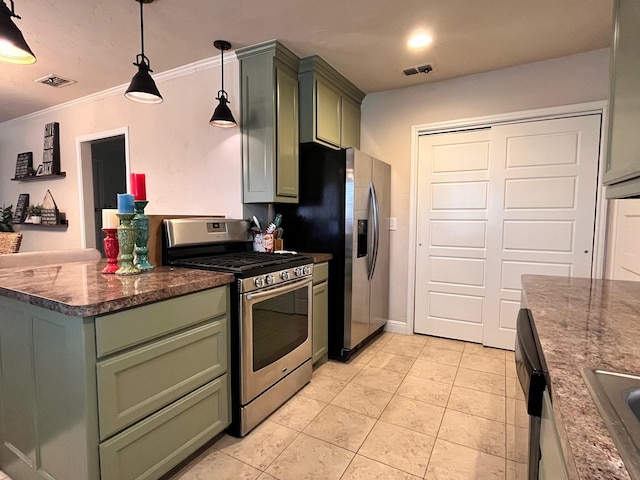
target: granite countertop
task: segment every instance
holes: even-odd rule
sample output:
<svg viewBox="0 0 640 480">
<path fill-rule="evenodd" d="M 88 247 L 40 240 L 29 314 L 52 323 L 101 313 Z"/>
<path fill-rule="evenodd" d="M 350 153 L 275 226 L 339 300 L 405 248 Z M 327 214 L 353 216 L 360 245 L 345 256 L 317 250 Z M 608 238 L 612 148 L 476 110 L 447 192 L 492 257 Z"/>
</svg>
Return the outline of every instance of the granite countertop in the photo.
<svg viewBox="0 0 640 480">
<path fill-rule="evenodd" d="M 307 256 L 313 258 L 313 263 L 316 264 L 329 261 L 333 258 L 333 255 L 329 253 L 315 253 L 301 252 L 297 252 L 301 255 Z"/>
<path fill-rule="evenodd" d="M 551 395 L 554 413 L 570 478 L 584 480 L 606 479 L 614 480 L 630 478 L 611 436 L 602 419 L 581 375 L 582 368 L 600 368 L 632 374 L 640 374 L 640 282 L 635 282 L 525 275 L 522 280 L 525 303 L 531 310 L 551 380 Z"/>
<path fill-rule="evenodd" d="M 98 262 L 84 263 L 69 263 L 37 267 L 21 267 L 0 269 L 0 295 L 68 315 L 81 317 L 97 315 L 166 299 L 231 283 L 234 275 L 200 270 L 158 266 L 153 271 L 131 276 L 121 276 L 100 273 L 106 264 L 106 259 Z"/>
</svg>

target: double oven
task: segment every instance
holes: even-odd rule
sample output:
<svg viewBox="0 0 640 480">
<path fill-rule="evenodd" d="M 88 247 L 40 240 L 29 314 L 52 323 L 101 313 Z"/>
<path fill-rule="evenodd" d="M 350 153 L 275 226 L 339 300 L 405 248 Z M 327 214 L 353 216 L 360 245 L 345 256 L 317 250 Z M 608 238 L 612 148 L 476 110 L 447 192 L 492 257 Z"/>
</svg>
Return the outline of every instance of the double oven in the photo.
<svg viewBox="0 0 640 480">
<path fill-rule="evenodd" d="M 204 269 L 234 274 L 235 280 L 230 286 L 230 331 L 231 343 L 230 348 L 232 399 L 232 423 L 228 431 L 234 436 L 244 436 L 302 387 L 310 381 L 312 369 L 311 356 L 312 282 L 313 264 L 311 258 L 290 253 L 276 254 L 252 251 L 252 240 L 247 221 L 213 218 L 165 219 L 163 227 L 163 263 L 180 267 Z"/>
</svg>

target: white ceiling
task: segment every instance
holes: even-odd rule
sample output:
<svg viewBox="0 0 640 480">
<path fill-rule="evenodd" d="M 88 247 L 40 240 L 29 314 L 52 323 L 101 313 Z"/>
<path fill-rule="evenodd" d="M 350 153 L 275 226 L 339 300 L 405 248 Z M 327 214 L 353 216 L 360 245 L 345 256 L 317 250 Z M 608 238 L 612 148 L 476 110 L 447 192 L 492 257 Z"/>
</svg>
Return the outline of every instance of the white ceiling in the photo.
<svg viewBox="0 0 640 480">
<path fill-rule="evenodd" d="M 603 48 L 610 45 L 612 0 L 267 0 L 157 0 L 145 6 L 145 50 L 155 74 L 199 60 L 220 55 L 211 44 L 216 38 L 231 41 L 233 49 L 277 38 L 302 57 L 319 54 L 366 93 L 398 88 Z M 129 82 L 136 70 L 132 64 L 140 47 L 138 1 L 132 0 L 15 0 L 16 11 L 23 19 L 16 22 L 38 59 L 34 65 L 16 65 L 0 62 L 0 122 Z M 405 41 L 413 32 L 422 28 L 435 38 L 430 47 L 410 52 Z M 58 89 L 34 83 L 37 79 L 52 73 L 76 80 L 77 84 Z M 435 70 L 427 75 L 404 76 L 402 69 L 433 61 Z"/>
</svg>

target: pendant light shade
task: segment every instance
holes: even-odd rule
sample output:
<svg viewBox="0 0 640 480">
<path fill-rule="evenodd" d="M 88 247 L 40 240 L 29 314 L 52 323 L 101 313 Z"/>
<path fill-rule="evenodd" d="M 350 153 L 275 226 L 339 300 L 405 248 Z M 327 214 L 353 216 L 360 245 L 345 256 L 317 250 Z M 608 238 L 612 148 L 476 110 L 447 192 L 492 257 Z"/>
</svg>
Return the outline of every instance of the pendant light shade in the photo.
<svg viewBox="0 0 640 480">
<path fill-rule="evenodd" d="M 231 44 L 229 42 L 222 40 L 214 40 L 214 46 L 221 51 L 221 73 L 222 79 L 221 88 L 218 92 L 217 100 L 220 102 L 215 109 L 212 117 L 209 123 L 213 126 L 228 128 L 238 126 L 228 105 L 228 95 L 224 89 L 224 65 L 223 52 L 231 48 Z"/>
<path fill-rule="evenodd" d="M 144 58 L 137 60 L 142 56 L 138 55 L 135 65 L 138 66 L 138 72 L 134 75 L 128 88 L 125 93 L 125 97 L 136 102 L 150 104 L 161 103 L 163 99 L 153 79 L 150 74 L 151 70 L 148 64 L 148 59 Z"/>
<path fill-rule="evenodd" d="M 125 97 L 129 99 L 140 103 L 153 104 L 161 103 L 163 99 L 150 73 L 154 71 L 150 67 L 150 62 L 144 53 L 144 33 L 143 10 L 143 4 L 152 2 L 154 0 L 134 0 L 140 3 L 140 21 L 141 43 L 141 53 L 136 56 L 136 62 L 133 64 L 138 67 L 138 72 L 134 75 L 128 88 L 125 93 Z"/>
<path fill-rule="evenodd" d="M 26 42 L 19 28 L 12 22 L 12 17 L 20 19 L 20 17 L 14 13 L 14 7 L 13 0 L 11 0 L 11 9 L 9 9 L 3 0 L 0 0 L 0 60 L 11 63 L 22 64 L 32 64 L 36 61 L 36 57 Z"/>
</svg>

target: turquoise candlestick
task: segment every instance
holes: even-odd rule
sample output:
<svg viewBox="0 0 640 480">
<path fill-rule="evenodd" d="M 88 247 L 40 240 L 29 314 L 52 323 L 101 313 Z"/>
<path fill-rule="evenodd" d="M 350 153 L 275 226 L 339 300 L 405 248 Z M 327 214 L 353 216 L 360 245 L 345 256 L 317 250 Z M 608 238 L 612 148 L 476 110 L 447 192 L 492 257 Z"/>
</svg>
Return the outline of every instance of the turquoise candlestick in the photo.
<svg viewBox="0 0 640 480">
<path fill-rule="evenodd" d="M 145 271 L 151 270 L 155 267 L 147 260 L 148 249 L 147 245 L 149 237 L 149 220 L 144 211 L 144 210 L 149 201 L 143 200 L 135 200 L 135 216 L 133 217 L 132 224 L 135 228 L 135 252 L 136 256 L 135 260 L 135 264 L 140 270 Z"/>
<path fill-rule="evenodd" d="M 114 273 L 117 275 L 134 275 L 140 273 L 140 269 L 133 264 L 134 255 L 133 254 L 135 242 L 136 230 L 131 224 L 134 214 L 132 213 L 118 213 L 117 215 L 120 220 L 120 225 L 117 233 L 120 252 L 119 269 Z"/>
</svg>

